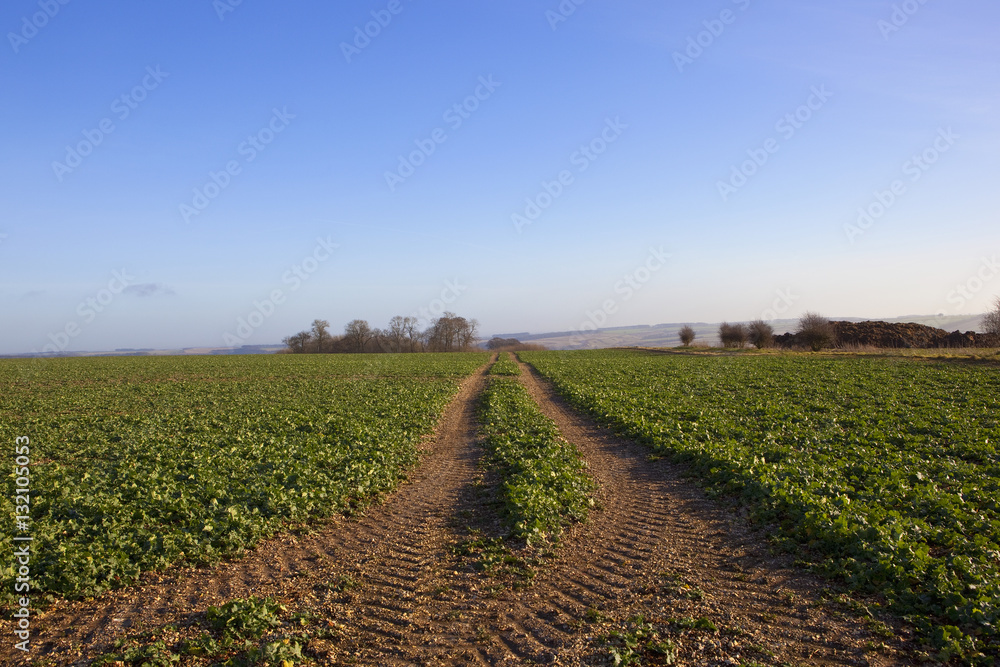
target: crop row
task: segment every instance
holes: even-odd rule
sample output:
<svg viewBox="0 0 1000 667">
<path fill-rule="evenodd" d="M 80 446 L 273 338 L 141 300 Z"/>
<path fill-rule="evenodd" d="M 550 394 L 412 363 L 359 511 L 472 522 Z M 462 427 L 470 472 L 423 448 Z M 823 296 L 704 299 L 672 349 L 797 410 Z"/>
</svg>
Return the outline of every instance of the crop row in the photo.
<svg viewBox="0 0 1000 667">
<path fill-rule="evenodd" d="M 419 440 L 433 429 L 443 408 L 456 393 L 459 381 L 487 360 L 486 354 L 323 357 L 265 356 L 220 358 L 56 359 L 39 362 L 0 362 L 0 441 L 13 445 L 15 436 L 31 439 L 32 587 L 67 597 L 88 596 L 133 582 L 143 571 L 160 570 L 178 562 L 207 562 L 236 554 L 285 526 L 351 509 L 391 490 L 417 460 Z M 14 477 L 9 475 L 0 506 L 9 518 L 13 513 Z M 13 591 L 13 558 L 0 563 L 3 591 Z M 9 545 L 14 527 L 7 519 L 0 531 Z"/>
<path fill-rule="evenodd" d="M 560 437 L 554 423 L 543 415 L 528 392 L 515 378 L 492 377 L 481 399 L 479 418 L 487 454 L 486 466 L 498 472 L 507 521 L 515 538 L 524 539 L 530 544 L 546 542 L 557 538 L 567 523 L 585 519 L 592 504 L 590 495 L 595 485 L 586 471 L 586 466 L 575 447 Z"/>
<path fill-rule="evenodd" d="M 499 376 L 519 376 L 521 372 L 519 365 L 510 357 L 510 353 L 504 352 L 498 360 L 490 367 L 490 375 Z"/>
<path fill-rule="evenodd" d="M 1000 375 L 995 367 L 868 358 L 752 357 L 707 357 L 606 351 L 570 353 L 531 352 L 522 354 L 575 405 L 628 436 L 690 466 L 712 493 L 738 498 L 755 510 L 756 519 L 777 525 L 781 538 L 812 557 L 818 568 L 861 591 L 884 595 L 892 608 L 912 622 L 940 659 L 958 658 L 974 664 L 993 664 L 1000 652 L 1000 464 Z"/>
</svg>

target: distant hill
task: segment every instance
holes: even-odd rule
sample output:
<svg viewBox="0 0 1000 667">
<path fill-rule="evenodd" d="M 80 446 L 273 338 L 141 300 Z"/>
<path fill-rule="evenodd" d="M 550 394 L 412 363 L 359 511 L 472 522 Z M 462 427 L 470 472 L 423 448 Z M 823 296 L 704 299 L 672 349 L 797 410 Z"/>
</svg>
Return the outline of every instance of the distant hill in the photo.
<svg viewBox="0 0 1000 667">
<path fill-rule="evenodd" d="M 46 355 L 38 353 L 30 353 L 10 355 L 0 355 L 0 358 L 28 358 L 48 356 L 67 357 L 120 356 L 163 356 L 174 355 L 183 356 L 216 355 L 272 354 L 285 349 L 284 345 L 276 344 L 274 345 L 245 345 L 239 348 L 219 347 L 195 347 L 172 349 L 157 349 L 145 348 L 141 349 L 121 348 L 111 351 L 89 351 L 65 352 L 54 355 Z"/>
<path fill-rule="evenodd" d="M 680 345 L 678 330 L 685 325 L 690 325 L 696 332 L 695 344 L 718 345 L 718 323 L 688 322 L 598 329 L 592 332 L 565 331 L 534 334 L 519 333 L 515 334 L 496 334 L 505 338 L 516 338 L 521 341 L 543 345 L 551 349 L 596 349 L 612 347 L 674 347 Z M 934 327 L 948 331 L 979 331 L 983 315 L 968 316 L 926 315 L 914 315 L 894 318 L 831 317 L 832 320 L 859 322 L 875 319 L 892 323 L 910 322 Z M 777 335 L 794 331 L 797 325 L 797 318 L 771 321 Z"/>
</svg>

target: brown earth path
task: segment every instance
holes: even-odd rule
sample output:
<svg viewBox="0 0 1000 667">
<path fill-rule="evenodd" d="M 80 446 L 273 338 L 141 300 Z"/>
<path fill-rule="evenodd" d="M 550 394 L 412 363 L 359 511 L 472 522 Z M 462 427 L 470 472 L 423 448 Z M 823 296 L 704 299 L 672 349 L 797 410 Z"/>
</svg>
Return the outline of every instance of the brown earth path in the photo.
<svg viewBox="0 0 1000 667">
<path fill-rule="evenodd" d="M 601 488 L 589 522 L 569 528 L 556 552 L 527 589 L 504 588 L 455 553 L 453 547 L 468 537 L 467 524 L 496 521 L 485 495 L 475 423 L 475 401 L 487 382 L 484 368 L 466 381 L 445 413 L 423 460 L 403 486 L 359 519 L 335 517 L 312 533 L 269 540 L 243 558 L 216 567 L 148 576 L 145 583 L 88 601 L 59 603 L 36 621 L 36 648 L 30 658 L 48 658 L 48 664 L 85 664 L 118 637 L 173 623 L 179 630 L 163 635 L 168 646 L 200 623 L 208 606 L 251 595 L 276 597 L 289 608 L 307 612 L 327 631 L 325 639 L 312 639 L 305 652 L 320 664 L 612 664 L 603 636 L 639 613 L 658 629 L 676 627 L 676 618 L 709 619 L 720 631 L 673 630 L 678 665 L 757 664 L 889 665 L 898 663 L 889 651 L 873 652 L 865 646 L 880 643 L 861 621 L 817 602 L 821 582 L 768 555 L 766 544 L 663 461 L 650 462 L 647 450 L 617 438 L 571 410 L 535 372 L 522 364 L 522 380 L 544 411 L 583 455 Z M 2 664 L 14 664 L 19 657 L 5 641 L 0 651 Z"/>
</svg>

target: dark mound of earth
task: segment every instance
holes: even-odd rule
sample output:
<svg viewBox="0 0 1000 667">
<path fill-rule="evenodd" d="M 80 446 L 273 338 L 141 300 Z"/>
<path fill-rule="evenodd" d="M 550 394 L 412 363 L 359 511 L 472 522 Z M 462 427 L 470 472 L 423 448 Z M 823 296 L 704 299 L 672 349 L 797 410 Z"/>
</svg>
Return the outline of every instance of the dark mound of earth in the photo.
<svg viewBox="0 0 1000 667">
<path fill-rule="evenodd" d="M 836 333 L 836 346 L 841 347 L 870 346 L 880 348 L 939 348 L 1000 347 L 1000 336 L 973 332 L 948 332 L 941 329 L 915 323 L 890 323 L 879 321 L 853 322 L 835 321 L 831 323 Z M 801 347 L 805 346 L 796 334 L 787 333 L 775 338 L 775 343 L 780 347 Z"/>
</svg>

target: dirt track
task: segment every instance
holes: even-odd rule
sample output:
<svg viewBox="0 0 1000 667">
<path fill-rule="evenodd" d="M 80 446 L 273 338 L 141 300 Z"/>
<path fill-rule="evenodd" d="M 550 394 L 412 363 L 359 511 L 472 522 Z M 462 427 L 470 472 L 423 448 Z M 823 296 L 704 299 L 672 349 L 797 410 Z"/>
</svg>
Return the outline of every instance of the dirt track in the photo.
<svg viewBox="0 0 1000 667">
<path fill-rule="evenodd" d="M 524 364 L 522 380 L 565 437 L 579 448 L 600 486 L 599 505 L 587 523 L 571 528 L 529 588 L 502 587 L 453 551 L 468 534 L 467 525 L 497 526 L 476 444 L 475 401 L 487 381 L 484 368 L 466 382 L 446 413 L 422 463 L 398 491 L 359 519 L 335 518 L 312 534 L 268 541 L 243 559 L 209 569 L 174 571 L 92 601 L 61 603 L 38 620 L 39 641 L 33 659 L 44 655 L 57 664 L 71 664 L 106 649 L 116 636 L 172 623 L 182 628 L 200 619 L 207 606 L 250 595 L 273 595 L 290 607 L 309 611 L 333 632 L 329 638 L 311 641 L 307 652 L 323 664 L 609 664 L 609 646 L 600 638 L 641 613 L 647 623 L 671 635 L 680 664 L 780 664 L 898 665 L 891 652 L 870 650 L 880 642 L 859 619 L 817 602 L 822 582 L 769 555 L 765 543 L 664 461 L 649 461 L 647 450 L 619 439 L 572 411 Z M 710 620 L 719 631 L 681 629 L 677 618 Z M 4 642 L 0 660 L 12 664 L 11 642 Z"/>
</svg>

